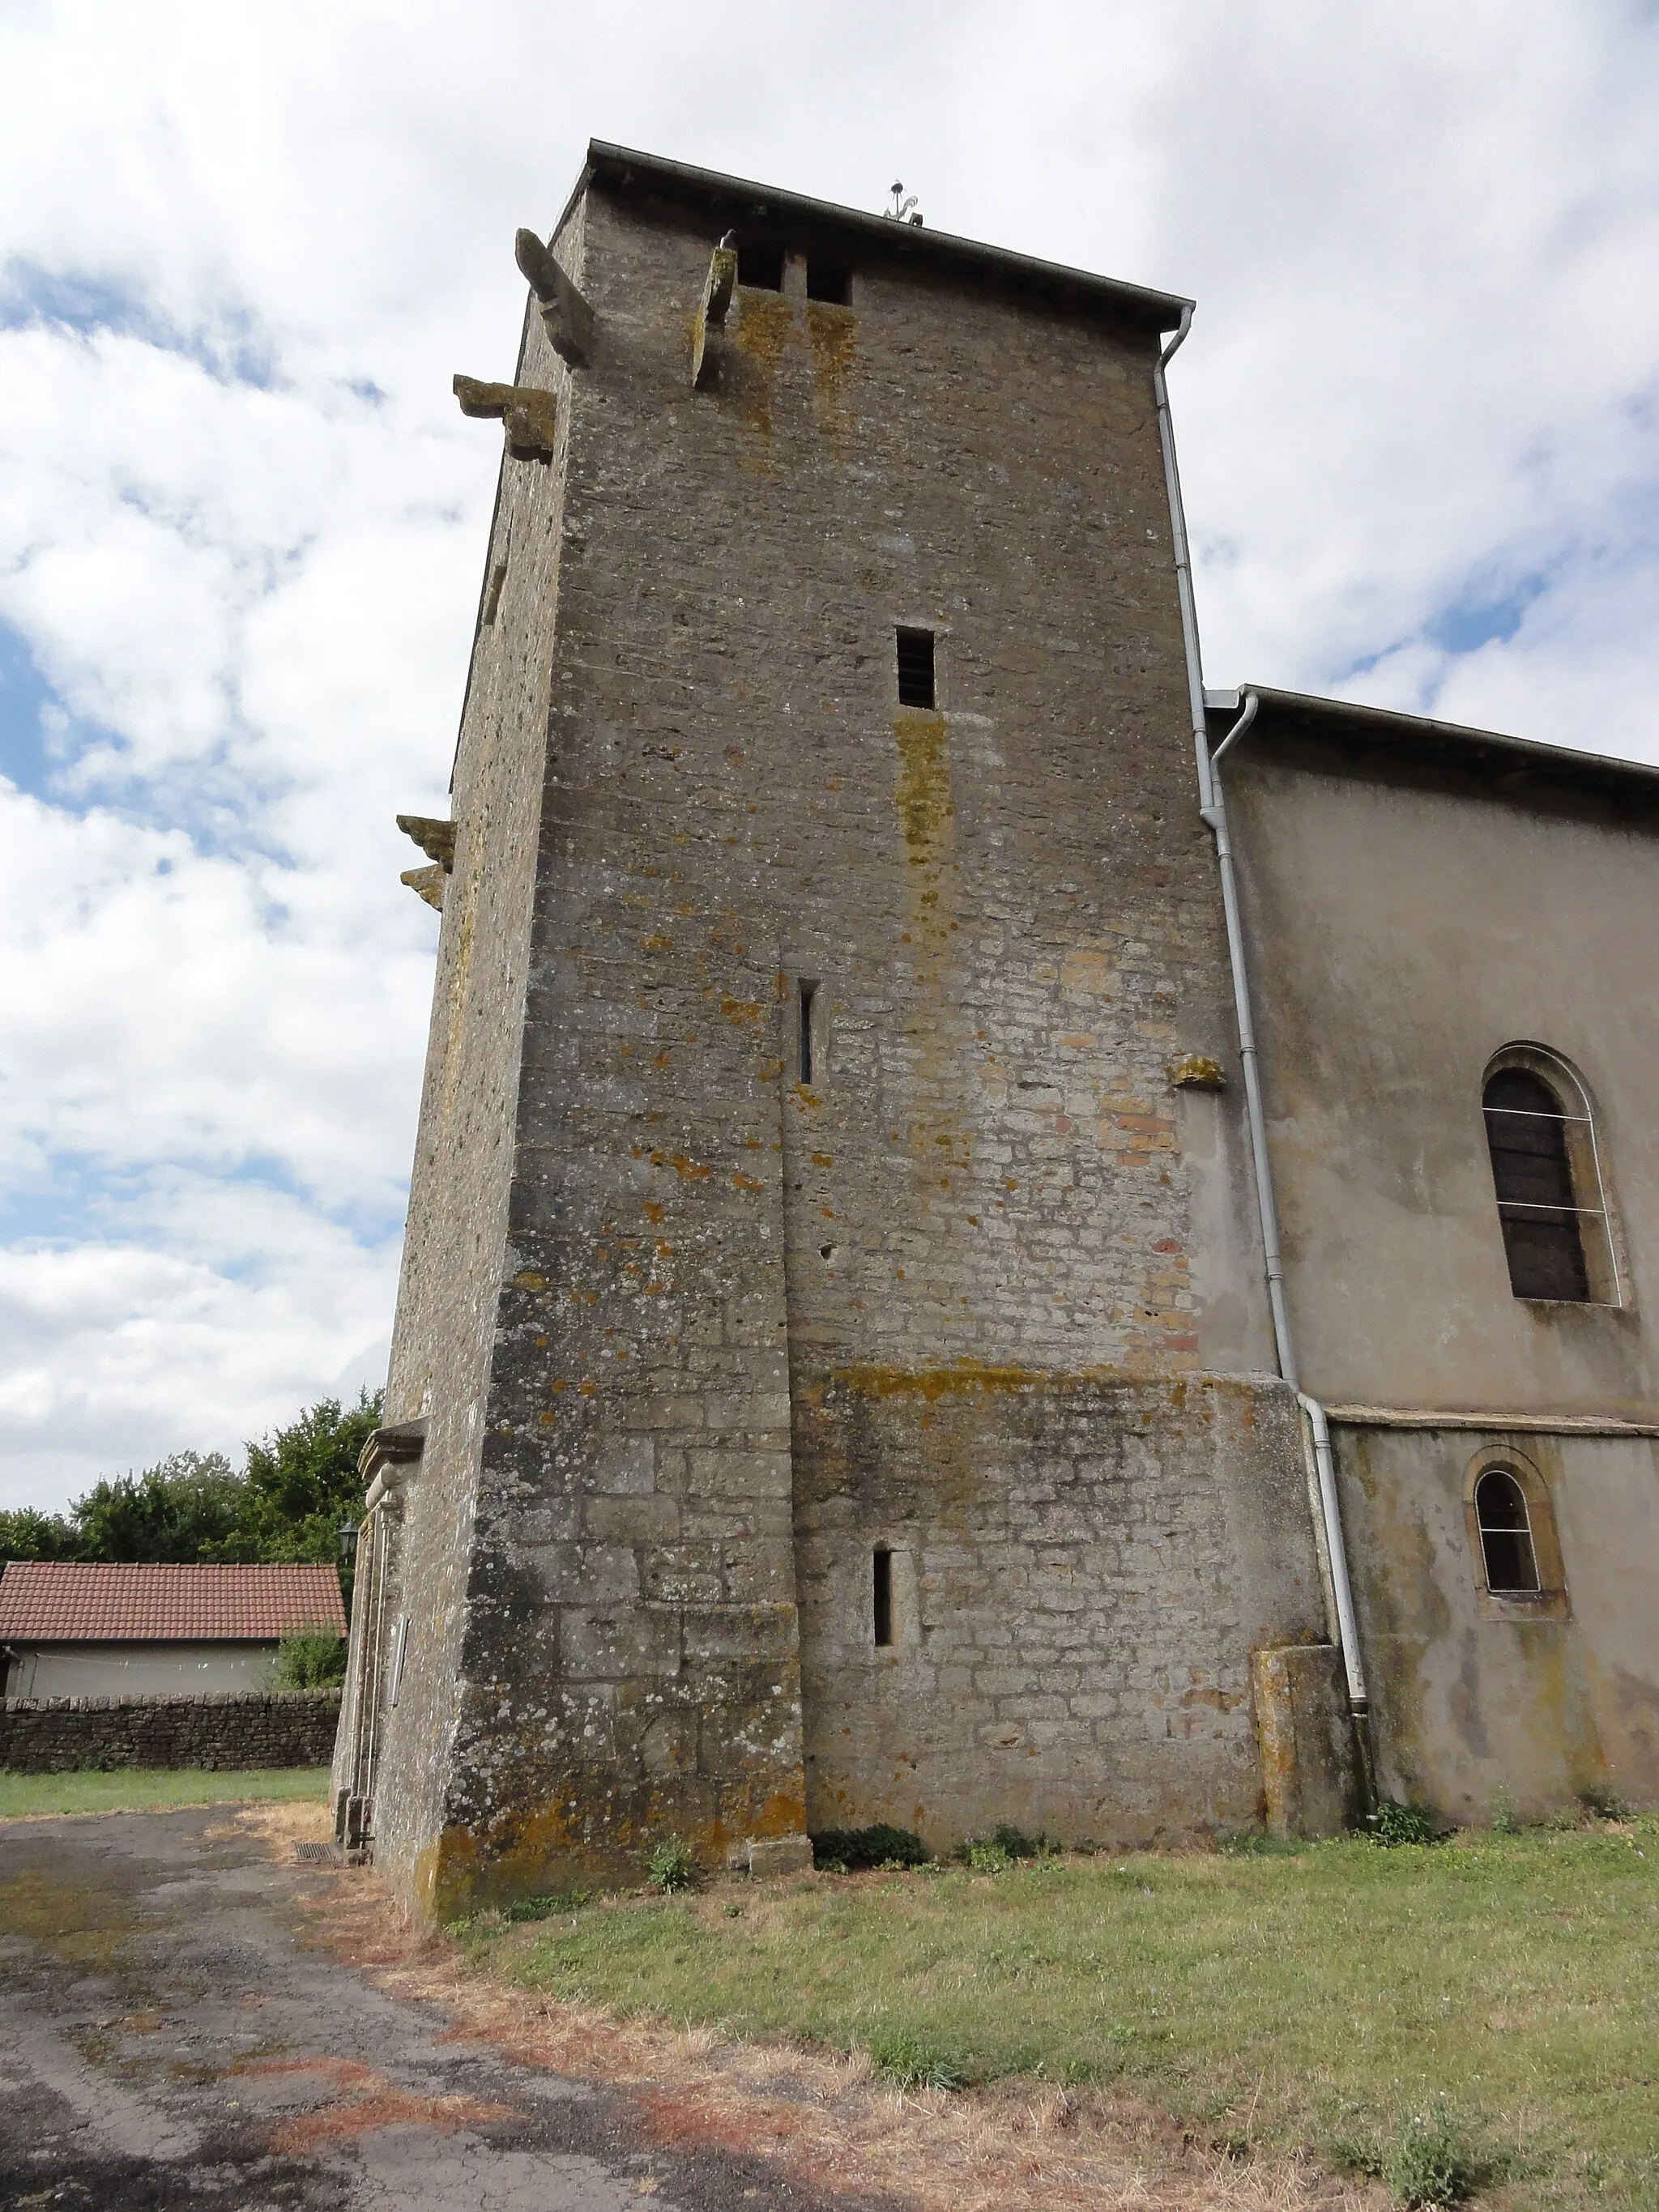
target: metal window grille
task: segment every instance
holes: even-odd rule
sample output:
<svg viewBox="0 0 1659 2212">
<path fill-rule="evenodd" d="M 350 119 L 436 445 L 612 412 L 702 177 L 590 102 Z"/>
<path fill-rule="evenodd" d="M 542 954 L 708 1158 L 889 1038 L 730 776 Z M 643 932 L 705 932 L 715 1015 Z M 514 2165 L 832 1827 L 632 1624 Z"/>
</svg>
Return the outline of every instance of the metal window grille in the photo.
<svg viewBox="0 0 1659 2212">
<path fill-rule="evenodd" d="M 1487 1587 L 1493 1593 L 1537 1593 L 1540 1586 L 1526 1497 L 1515 1476 L 1505 1469 L 1493 1468 L 1482 1474 L 1475 1489 L 1475 1510 Z"/>
<path fill-rule="evenodd" d="M 1506 1068 L 1492 1076 L 1486 1087 L 1483 1106 L 1494 1185 L 1512 1290 L 1517 1297 L 1587 1302 L 1592 1296 L 1586 1256 L 1584 1224 L 1589 1224 L 1612 1263 L 1612 1245 L 1607 1232 L 1605 1204 L 1581 1204 L 1581 1195 L 1603 1196 L 1593 1127 L 1588 1115 L 1566 1114 L 1544 1079 L 1524 1068 Z M 1597 1185 L 1592 1194 L 1576 1190 L 1566 1134 L 1570 1127 L 1588 1129 Z"/>
</svg>

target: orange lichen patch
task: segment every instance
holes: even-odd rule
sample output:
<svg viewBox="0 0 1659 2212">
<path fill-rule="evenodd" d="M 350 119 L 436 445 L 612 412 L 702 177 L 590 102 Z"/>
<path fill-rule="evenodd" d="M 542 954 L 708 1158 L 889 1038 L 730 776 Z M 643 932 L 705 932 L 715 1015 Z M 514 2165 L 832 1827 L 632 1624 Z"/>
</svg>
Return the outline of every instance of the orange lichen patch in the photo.
<svg viewBox="0 0 1659 2212">
<path fill-rule="evenodd" d="M 706 1178 L 713 1173 L 712 1166 L 694 1162 L 684 1155 L 665 1156 L 654 1152 L 651 1156 L 653 1167 L 659 1167 L 665 1164 L 672 1165 L 681 1179 L 696 1181 Z"/>
<path fill-rule="evenodd" d="M 728 996 L 721 996 L 720 1006 L 722 1015 L 727 1021 L 741 1026 L 755 1027 L 760 1024 L 763 1010 L 757 1002 L 740 1001 Z"/>
<path fill-rule="evenodd" d="M 958 1395 L 975 1391 L 1000 1394 L 1042 1391 L 1054 1393 L 1124 1386 L 1142 1379 L 1128 1368 L 1098 1368 L 1065 1371 L 988 1364 L 965 1358 L 947 1367 L 910 1369 L 861 1364 L 832 1370 L 830 1382 L 855 1395 L 874 1398 L 919 1396 L 931 1402 L 946 1395 Z"/>
<path fill-rule="evenodd" d="M 823 302 L 808 301 L 805 310 L 805 325 L 813 362 L 815 413 L 822 429 L 834 437 L 846 428 L 845 391 L 859 357 L 857 319 L 850 309 Z"/>
<path fill-rule="evenodd" d="M 517 1273 L 513 1279 L 516 1287 L 538 1291 L 547 1287 L 547 1279 L 544 1274 L 527 1270 Z"/>
<path fill-rule="evenodd" d="M 833 1156 L 824 1152 L 815 1152 L 811 1154 L 811 1164 L 828 1169 L 834 1165 Z"/>
<path fill-rule="evenodd" d="M 942 714 L 907 708 L 894 719 L 893 727 L 901 763 L 896 799 L 912 863 L 922 866 L 942 857 L 951 839 L 955 812 L 950 793 L 946 722 Z"/>
<path fill-rule="evenodd" d="M 731 1179 L 733 1186 L 741 1190 L 761 1192 L 766 1188 L 766 1185 L 761 1182 L 745 1176 L 740 1171 L 735 1171 Z"/>
<path fill-rule="evenodd" d="M 771 409 L 775 376 L 786 347 L 797 332 L 790 304 L 783 296 L 750 289 L 743 291 L 733 336 L 744 363 L 741 391 L 745 421 L 750 428 L 769 437 L 773 428 Z"/>
<path fill-rule="evenodd" d="M 662 934 L 651 934 L 639 939 L 640 949 L 645 952 L 666 951 L 673 949 L 674 941 L 672 937 Z"/>
</svg>

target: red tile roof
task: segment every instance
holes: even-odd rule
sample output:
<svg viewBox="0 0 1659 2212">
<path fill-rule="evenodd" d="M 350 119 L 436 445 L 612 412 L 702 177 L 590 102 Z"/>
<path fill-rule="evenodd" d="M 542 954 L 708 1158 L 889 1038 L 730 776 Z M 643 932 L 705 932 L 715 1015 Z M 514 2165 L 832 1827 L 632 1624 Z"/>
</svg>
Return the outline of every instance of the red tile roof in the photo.
<svg viewBox="0 0 1659 2212">
<path fill-rule="evenodd" d="M 338 1573 L 332 1565 L 123 1565 L 52 1562 L 11 1563 L 0 1576 L 0 1641 L 34 1643 L 108 1641 L 273 1640 L 298 1629 L 324 1626 L 346 1632 Z"/>
</svg>

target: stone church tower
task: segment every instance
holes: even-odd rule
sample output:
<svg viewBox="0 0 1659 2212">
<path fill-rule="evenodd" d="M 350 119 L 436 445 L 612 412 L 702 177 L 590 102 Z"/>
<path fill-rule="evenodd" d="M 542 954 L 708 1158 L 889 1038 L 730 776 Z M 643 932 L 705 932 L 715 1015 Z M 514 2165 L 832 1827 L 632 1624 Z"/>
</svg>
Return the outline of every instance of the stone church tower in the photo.
<svg viewBox="0 0 1659 2212">
<path fill-rule="evenodd" d="M 598 144 L 550 246 L 520 234 L 532 295 L 512 384 L 456 380 L 464 409 L 503 420 L 506 442 L 447 823 L 410 823 L 432 864 L 410 874 L 443 916 L 386 1423 L 375 1442 L 339 1778 L 343 1814 L 419 1910 L 636 1875 L 653 1842 L 676 1834 L 705 1863 L 799 1863 L 807 1830 L 892 1820 L 941 1845 L 1005 1820 L 1062 1836 L 1148 1841 L 1255 1821 L 1263 1797 L 1251 1655 L 1304 1651 L 1302 1725 L 1342 1741 L 1322 1566 L 1293 1390 L 1276 1378 L 1249 1164 L 1214 848 L 1195 808 L 1188 659 L 1154 373 L 1182 300 Z"/>
</svg>

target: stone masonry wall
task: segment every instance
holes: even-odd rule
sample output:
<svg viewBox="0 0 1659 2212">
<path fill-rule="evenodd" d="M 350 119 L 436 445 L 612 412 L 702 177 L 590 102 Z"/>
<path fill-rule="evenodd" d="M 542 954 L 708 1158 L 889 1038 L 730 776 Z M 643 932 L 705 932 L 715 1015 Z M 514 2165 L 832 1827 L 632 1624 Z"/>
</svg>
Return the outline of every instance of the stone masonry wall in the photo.
<svg viewBox="0 0 1659 2212">
<path fill-rule="evenodd" d="M 380 1753 L 375 1781 L 377 1860 L 408 1895 L 425 1894 L 443 1814 L 460 1702 L 476 1500 L 504 1261 L 549 708 L 549 689 L 563 545 L 562 525 L 569 416 L 568 374 L 531 316 L 515 373 L 560 398 L 560 450 L 549 460 L 505 453 L 494 425 L 476 424 L 482 454 L 501 452 L 498 493 L 485 559 L 479 618 L 453 776 L 455 866 L 447 887 L 386 1411 L 388 1424 L 426 1418 L 428 1428 L 418 1475 L 410 1483 L 386 1622 L 405 1609 L 410 1620 L 398 1707 L 380 1712 Z M 574 270 L 580 268 L 580 218 L 561 247 Z M 457 363 L 493 380 L 504 363 Z"/>
<path fill-rule="evenodd" d="M 814 1829 L 884 1821 L 915 1828 L 937 1849 L 1004 1822 L 1064 1838 L 1143 1844 L 1255 1821 L 1262 1796 L 1249 1680 L 1252 1650 L 1322 1638 L 1325 1613 L 1293 1393 L 1282 1382 L 1204 1376 L 1157 1382 L 1007 1370 L 911 1376 L 850 1369 L 805 1396 L 801 1416 L 807 1473 L 798 1503 L 810 1819 Z M 872 1552 L 891 1553 L 892 1644 L 874 1642 Z"/>
<path fill-rule="evenodd" d="M 1178 612 L 1152 394 L 1151 330 L 870 252 L 855 266 L 850 308 L 805 298 L 805 238 L 793 238 L 781 292 L 744 289 L 694 392 L 689 336 L 714 241 L 733 218 L 592 189 L 571 264 L 598 316 L 592 362 L 565 380 L 532 316 L 524 380 L 557 386 L 566 411 L 562 505 L 536 510 L 561 547 L 515 587 L 516 523 L 499 634 L 478 647 L 519 777 L 530 764 L 535 701 L 547 699 L 542 791 L 501 777 L 498 828 L 463 827 L 463 851 L 502 838 L 515 885 L 524 824 L 541 817 L 507 1228 L 471 1521 L 465 1479 L 423 1474 L 410 1506 L 410 1611 L 470 1556 L 452 1733 L 422 1704 L 386 1753 L 445 1779 L 436 1830 L 404 1819 L 411 1895 L 428 1907 L 635 1870 L 653 1838 L 673 1830 L 712 1859 L 744 1838 L 798 1832 L 807 1816 L 806 1759 L 845 1686 L 797 1620 L 796 1538 L 820 1619 L 860 1601 L 868 1561 L 832 1559 L 811 1517 L 842 1482 L 927 1505 L 931 1439 L 852 1414 L 983 1372 L 1025 1379 L 977 1395 L 979 1496 L 1034 1482 L 1025 1382 L 1088 1376 L 1098 1431 L 1131 1384 L 1267 1362 L 1237 1098 L 1176 1093 L 1170 1065 L 1227 1048 L 1230 1002 L 1212 850 L 1195 814 Z M 427 1298 L 431 1341 L 461 1319 L 479 1343 L 491 1248 L 462 1156 L 412 1208 L 405 1302 Z M 1213 1624 L 1188 1638 L 1181 1547 L 1146 1548 L 1135 1571 L 1149 1623 L 1168 1606 L 1167 1669 L 1229 1698 L 1248 1680 L 1247 1607 L 1206 1536 Z M 1237 1802 L 1243 1722 L 1233 1704 L 1220 1735 L 1190 1737 L 1180 1807 Z M 963 1702 L 953 1820 L 1005 1802 L 1005 1773 L 970 1696 Z M 939 711 L 898 706 L 894 625 L 937 633 Z M 1073 1801 L 1113 1764 L 1088 1730 L 1051 1747 Z M 1149 1675 L 1156 1632 L 1120 1650 L 1103 1600 L 1097 1674 Z M 1180 1438 L 1173 1488 L 1214 1498 L 1206 1446 Z M 905 1720 L 867 1730 L 867 1780 L 913 1747 Z M 799 979 L 815 981 L 813 1081 L 799 1080 Z M 456 814 L 472 820 L 466 761 L 492 741 L 470 704 Z M 493 1018 L 512 1021 L 517 951 L 496 961 Z M 1088 1508 L 1101 1537 L 1133 1486 L 1119 1481 Z M 1061 1454 L 1080 1469 L 1116 1447 L 1077 1431 Z M 422 1411 L 401 1350 L 390 1418 Z"/>
<path fill-rule="evenodd" d="M 327 1765 L 332 1750 L 341 1701 L 337 1690 L 285 1692 L 222 1692 L 173 1698 L 6 1699 L 0 1705 L 0 1770 L 40 1772 L 105 1768 L 252 1770 Z"/>
</svg>

